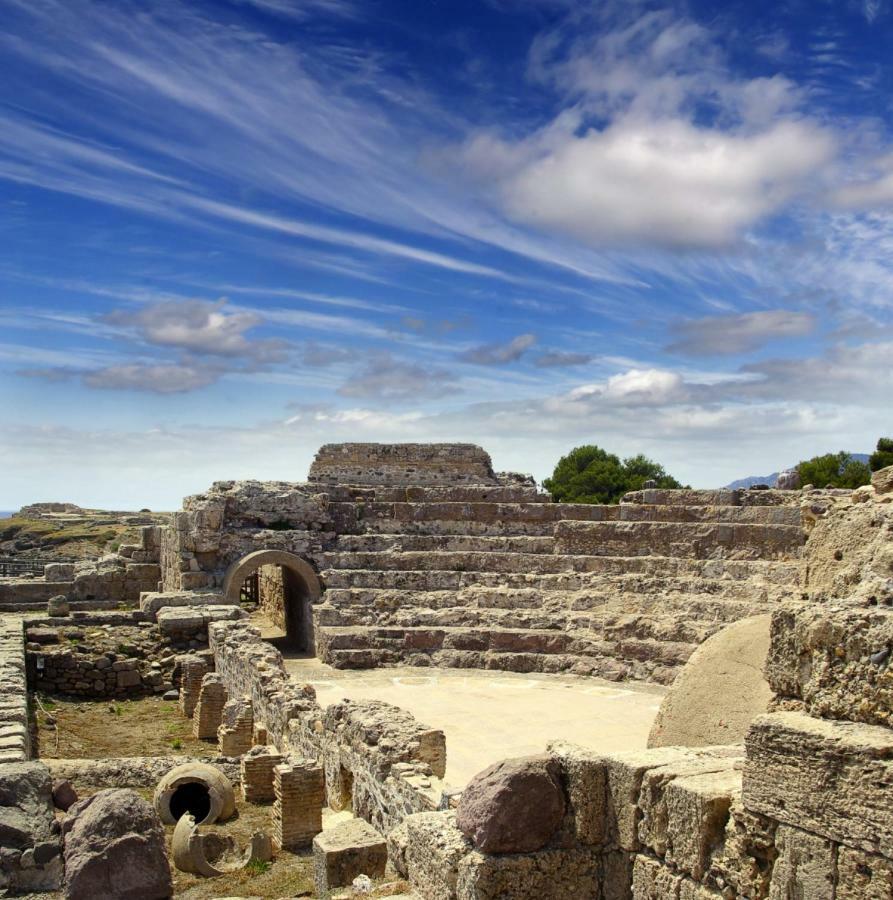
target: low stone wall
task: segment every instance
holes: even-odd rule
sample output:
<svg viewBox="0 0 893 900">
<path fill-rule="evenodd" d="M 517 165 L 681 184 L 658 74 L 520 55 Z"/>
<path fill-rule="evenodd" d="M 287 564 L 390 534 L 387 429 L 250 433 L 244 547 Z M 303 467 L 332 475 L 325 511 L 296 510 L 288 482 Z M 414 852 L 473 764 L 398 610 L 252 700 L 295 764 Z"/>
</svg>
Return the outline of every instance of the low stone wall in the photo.
<svg viewBox="0 0 893 900">
<path fill-rule="evenodd" d="M 141 612 L 78 614 L 71 618 L 32 617 L 25 620 L 28 686 L 33 690 L 96 700 L 115 697 L 136 697 L 161 693 L 172 688 L 176 677 L 177 655 L 185 650 L 196 651 L 206 650 L 208 625 L 214 615 L 230 618 L 243 614 L 233 607 L 218 606 L 201 609 L 181 608 L 159 611 L 157 624 L 146 620 L 148 615 Z"/>
<path fill-rule="evenodd" d="M 309 482 L 364 485 L 371 484 L 498 484 L 489 455 L 481 447 L 470 444 L 409 444 L 342 443 L 325 445 L 319 449 L 311 466 L 308 478 Z"/>
<path fill-rule="evenodd" d="M 235 787 L 240 783 L 240 760 L 225 756 L 203 757 L 193 757 L 182 755 L 161 757 L 115 757 L 103 759 L 48 759 L 44 761 L 54 779 L 66 779 L 76 784 L 97 788 L 126 786 L 130 787 L 155 788 L 160 780 L 172 769 L 185 764 L 209 764 L 221 769 Z"/>
<path fill-rule="evenodd" d="M 212 624 L 209 628 L 210 645 L 215 661 L 215 671 L 223 680 L 229 697 L 250 697 L 256 726 L 265 730 L 269 740 L 283 756 L 292 755 L 314 761 L 325 768 L 327 799 L 334 808 L 349 808 L 382 830 L 395 826 L 409 812 L 436 810 L 445 803 L 445 789 L 441 780 L 447 759 L 443 733 L 420 724 L 408 713 L 391 705 L 378 702 L 355 703 L 346 701 L 323 709 L 316 701 L 312 687 L 295 683 L 285 672 L 280 652 L 260 638 L 258 630 L 243 622 Z"/>
<path fill-rule="evenodd" d="M 30 738 L 28 724 L 28 706 L 25 649 L 24 635 L 21 622 L 2 620 L 0 624 L 0 764 L 30 759 Z"/>
</svg>

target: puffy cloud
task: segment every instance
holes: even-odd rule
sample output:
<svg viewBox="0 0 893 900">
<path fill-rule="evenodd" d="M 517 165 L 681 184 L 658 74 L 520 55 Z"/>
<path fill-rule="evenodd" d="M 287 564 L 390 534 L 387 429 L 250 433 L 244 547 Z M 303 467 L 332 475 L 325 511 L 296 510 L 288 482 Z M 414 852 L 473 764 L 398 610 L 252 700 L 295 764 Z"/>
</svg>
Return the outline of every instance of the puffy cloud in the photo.
<svg viewBox="0 0 893 900">
<path fill-rule="evenodd" d="M 170 347 L 198 354 L 246 358 L 258 363 L 269 363 L 283 360 L 286 343 L 279 340 L 250 340 L 245 333 L 264 322 L 259 314 L 245 310 L 227 311 L 225 299 L 214 302 L 199 300 L 175 301 L 163 300 L 148 304 L 136 310 L 117 310 L 105 316 L 103 320 L 110 324 L 132 328 L 141 339 L 157 346 Z"/>
<path fill-rule="evenodd" d="M 506 343 L 492 343 L 472 348 L 459 355 L 461 360 L 481 365 L 501 365 L 516 361 L 522 357 L 524 353 L 536 343 L 536 336 L 531 333 L 526 333 L 517 336 Z"/>
<path fill-rule="evenodd" d="M 671 330 L 677 339 L 665 348 L 671 352 L 697 356 L 735 354 L 753 351 L 773 340 L 809 336 L 816 328 L 816 317 L 809 313 L 778 309 L 749 313 L 714 316 L 678 322 L 671 326 Z"/>
<path fill-rule="evenodd" d="M 352 375 L 338 390 L 339 394 L 346 397 L 394 401 L 441 397 L 458 391 L 455 376 L 445 370 L 397 360 L 386 352 L 372 358 L 367 364 Z"/>
<path fill-rule="evenodd" d="M 518 221 L 562 232 L 590 245 L 644 241 L 674 248 L 714 248 L 729 244 L 744 230 L 783 207 L 834 155 L 835 142 L 827 132 L 807 122 L 783 121 L 757 133 L 734 133 L 699 126 L 679 119 L 645 120 L 626 118 L 605 128 L 579 134 L 572 118 L 513 147 L 491 136 L 474 139 L 466 148 L 466 159 L 482 174 L 500 170 L 498 195 L 507 214 Z"/>
</svg>

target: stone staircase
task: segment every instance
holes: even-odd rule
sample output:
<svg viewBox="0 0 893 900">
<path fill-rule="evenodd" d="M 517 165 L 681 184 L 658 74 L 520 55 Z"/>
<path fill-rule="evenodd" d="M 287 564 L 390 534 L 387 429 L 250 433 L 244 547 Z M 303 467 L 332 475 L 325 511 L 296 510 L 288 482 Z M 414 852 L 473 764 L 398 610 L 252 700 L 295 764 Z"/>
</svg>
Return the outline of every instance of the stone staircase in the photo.
<svg viewBox="0 0 893 900">
<path fill-rule="evenodd" d="M 727 623 L 772 609 L 782 599 L 799 596 L 799 555 L 805 537 L 793 495 L 775 491 L 640 491 L 614 506 L 556 504 L 527 485 L 475 487 L 475 485 L 384 488 L 339 486 L 331 504 L 351 526 L 314 558 L 326 590 L 314 613 L 319 656 L 336 667 L 351 668 L 399 664 L 574 673 L 669 682 L 700 642 Z"/>
</svg>

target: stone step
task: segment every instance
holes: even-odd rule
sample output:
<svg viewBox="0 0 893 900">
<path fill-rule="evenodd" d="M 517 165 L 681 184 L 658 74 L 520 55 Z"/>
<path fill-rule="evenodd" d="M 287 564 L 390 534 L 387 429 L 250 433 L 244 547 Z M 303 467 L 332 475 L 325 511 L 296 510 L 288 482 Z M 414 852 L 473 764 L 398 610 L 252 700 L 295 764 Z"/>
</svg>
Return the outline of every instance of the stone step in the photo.
<svg viewBox="0 0 893 900">
<path fill-rule="evenodd" d="M 570 554 L 536 554 L 493 552 L 446 552 L 440 551 L 410 552 L 353 552 L 316 554 L 315 559 L 321 570 L 333 569 L 392 570 L 437 570 L 459 572 L 510 573 L 530 575 L 573 573 L 621 574 L 629 571 L 646 574 L 697 574 L 708 569 L 710 563 L 717 564 L 716 569 L 726 574 L 737 569 L 733 564 L 752 566 L 755 573 L 772 565 L 772 561 L 755 559 L 706 559 L 689 556 L 633 555 L 628 553 Z M 615 540 L 624 549 L 628 549 L 624 540 Z M 583 534 L 581 542 L 588 541 L 588 536 Z"/>
<path fill-rule="evenodd" d="M 730 523 L 628 522 L 560 522 L 555 525 L 556 554 L 591 555 L 660 555 L 670 557 L 705 559 L 719 553 L 729 558 L 748 559 L 789 559 L 798 557 L 805 539 L 805 533 L 800 526 Z"/>
<path fill-rule="evenodd" d="M 47 608 L 47 602 L 31 600 L 17 601 L 13 600 L 0 602 L 0 613 L 45 612 Z M 122 604 L 116 600 L 74 600 L 69 602 L 70 611 L 114 610 Z"/>
<path fill-rule="evenodd" d="M 369 611 L 394 612 L 406 608 L 421 608 L 433 611 L 456 608 L 521 611 L 525 610 L 566 611 L 589 615 L 602 615 L 607 610 L 689 612 L 693 615 L 719 615 L 719 611 L 731 608 L 746 615 L 749 609 L 775 606 L 783 599 L 792 599 L 791 592 L 774 592 L 765 587 L 728 581 L 722 583 L 727 589 L 700 592 L 695 589 L 672 591 L 662 589 L 630 591 L 618 589 L 549 592 L 520 589 L 499 590 L 476 587 L 453 590 L 430 591 L 371 589 L 328 589 L 323 596 L 324 604 L 334 609 L 355 613 Z"/>
<path fill-rule="evenodd" d="M 318 647 L 322 660 L 338 668 L 361 668 L 401 664 L 493 669 L 526 672 L 553 672 L 570 671 L 580 674 L 595 674 L 619 680 L 625 678 L 669 683 L 697 646 L 693 643 L 631 638 L 617 641 L 603 640 L 583 633 L 487 628 L 354 628 L 321 628 L 318 633 Z"/>
<path fill-rule="evenodd" d="M 433 560 L 430 568 L 403 569 L 349 568 L 344 559 L 340 568 L 322 568 L 321 579 L 326 588 L 368 588 L 422 590 L 455 590 L 475 586 L 497 589 L 520 588 L 548 591 L 571 591 L 589 589 L 601 586 L 606 578 L 626 578 L 634 582 L 644 577 L 682 577 L 745 581 L 755 579 L 766 584 L 795 589 L 799 583 L 799 565 L 791 562 L 763 561 L 673 559 L 662 557 L 590 557 L 591 571 L 537 574 L 484 570 L 436 569 L 436 563 L 445 564 L 448 560 Z"/>
<path fill-rule="evenodd" d="M 406 522 L 419 522 L 432 520 L 451 521 L 543 523 L 567 520 L 599 521 L 604 519 L 606 507 L 588 504 L 542 503 L 492 503 L 470 502 L 465 503 L 447 502 L 409 503 L 404 502 L 384 503 L 376 501 L 364 504 L 360 517 L 363 523 L 383 518 Z"/>
<path fill-rule="evenodd" d="M 552 537 L 554 532 L 554 521 L 530 522 L 500 521 L 486 522 L 430 519 L 417 522 L 410 522 L 384 518 L 361 520 L 357 531 L 366 535 L 375 534 L 451 535 L 509 537 L 518 536 L 541 537 Z"/>
<path fill-rule="evenodd" d="M 713 506 L 777 506 L 782 505 L 799 506 L 801 494 L 797 491 L 734 489 L 723 488 L 714 490 L 688 489 L 673 490 L 667 489 L 651 489 L 629 492 L 622 499 L 621 503 L 694 506 L 700 505 Z"/>
<path fill-rule="evenodd" d="M 687 505 L 673 504 L 667 505 L 623 503 L 616 506 L 605 508 L 616 510 L 616 515 L 606 514 L 604 521 L 642 522 L 692 522 L 743 524 L 782 525 L 803 527 L 800 506 L 734 506 L 712 505 Z"/>
<path fill-rule="evenodd" d="M 748 607 L 738 603 L 691 604 L 674 608 L 658 603 L 651 609 L 644 603 L 631 607 L 619 601 L 610 607 L 605 607 L 597 612 L 583 612 L 570 609 L 524 610 L 460 607 L 431 608 L 404 606 L 393 609 L 376 607 L 350 608 L 322 605 L 313 610 L 317 626 L 338 628 L 356 626 L 387 628 L 423 627 L 430 628 L 490 628 L 588 633 L 601 639 L 648 638 L 695 643 L 700 643 L 725 625 L 748 616 L 771 610 L 771 606 L 758 604 Z"/>
<path fill-rule="evenodd" d="M 495 536 L 405 534 L 375 534 L 341 535 L 335 541 L 332 550 L 342 552 L 414 552 L 419 551 L 470 552 L 495 552 L 549 554 L 554 552 L 554 538 L 550 536 Z"/>
<path fill-rule="evenodd" d="M 450 502 L 467 503 L 471 502 L 504 503 L 553 503 L 551 496 L 531 485 L 519 484 L 515 485 L 474 485 L 402 486 L 338 485 L 319 487 L 329 495 L 330 503 L 353 503 L 357 501 L 388 503 L 400 502 L 411 503 Z"/>
</svg>

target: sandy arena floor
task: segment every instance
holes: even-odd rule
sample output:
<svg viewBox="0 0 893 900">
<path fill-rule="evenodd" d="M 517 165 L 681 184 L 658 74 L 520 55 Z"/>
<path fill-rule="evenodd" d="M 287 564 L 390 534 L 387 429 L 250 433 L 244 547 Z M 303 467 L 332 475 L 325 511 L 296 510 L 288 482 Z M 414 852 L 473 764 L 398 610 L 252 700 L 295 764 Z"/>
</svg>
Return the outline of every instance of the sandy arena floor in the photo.
<svg viewBox="0 0 893 900">
<path fill-rule="evenodd" d="M 518 674 L 486 671 L 403 668 L 351 671 L 335 670 L 312 659 L 286 659 L 286 666 L 295 677 L 314 684 L 319 702 L 324 706 L 343 699 L 380 699 L 410 710 L 422 723 L 445 730 L 447 745 L 447 783 L 460 788 L 477 772 L 499 759 L 544 751 L 548 740 L 564 739 L 605 752 L 642 749 L 666 688 L 652 685 L 618 684 L 593 679 L 559 675 Z"/>
</svg>

